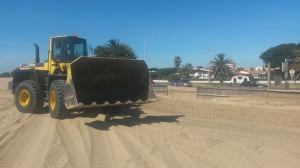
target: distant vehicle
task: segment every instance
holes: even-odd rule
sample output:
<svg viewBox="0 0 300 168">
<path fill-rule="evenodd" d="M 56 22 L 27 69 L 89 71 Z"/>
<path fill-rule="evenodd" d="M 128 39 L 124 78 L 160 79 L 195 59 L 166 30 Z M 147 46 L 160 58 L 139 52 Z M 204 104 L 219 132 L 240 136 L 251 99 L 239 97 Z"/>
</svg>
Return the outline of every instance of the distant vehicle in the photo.
<svg viewBox="0 0 300 168">
<path fill-rule="evenodd" d="M 192 85 L 190 81 L 188 80 L 175 80 L 171 82 L 171 85 L 176 86 L 191 87 L 192 87 Z"/>
<path fill-rule="evenodd" d="M 250 81 L 250 78 L 248 76 L 238 75 L 240 76 L 233 76 L 230 83 L 237 84 L 243 84 L 241 83 L 246 82 Z"/>
<path fill-rule="evenodd" d="M 267 87 L 267 85 L 262 84 L 256 82 L 258 81 L 253 80 L 249 80 L 251 81 L 246 81 L 241 84 L 240 86 L 247 87 Z"/>
<path fill-rule="evenodd" d="M 231 80 L 231 84 L 238 84 L 239 86 L 246 87 L 267 87 L 267 86 L 263 84 L 257 83 L 258 82 L 251 77 L 247 76 L 240 75 L 238 76 L 233 76 Z"/>
</svg>

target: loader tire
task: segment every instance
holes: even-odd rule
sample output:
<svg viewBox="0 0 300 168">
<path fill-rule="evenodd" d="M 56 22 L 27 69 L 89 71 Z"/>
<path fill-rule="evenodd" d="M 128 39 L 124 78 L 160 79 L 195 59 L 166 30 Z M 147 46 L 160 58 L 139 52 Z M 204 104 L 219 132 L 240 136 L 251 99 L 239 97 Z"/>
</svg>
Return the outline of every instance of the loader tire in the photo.
<svg viewBox="0 0 300 168">
<path fill-rule="evenodd" d="M 48 96 L 49 109 L 51 117 L 57 119 L 63 119 L 68 117 L 69 115 L 69 111 L 66 109 L 64 97 L 65 81 L 63 80 L 56 80 L 51 83 Z"/>
<path fill-rule="evenodd" d="M 43 99 L 41 90 L 40 86 L 36 81 L 30 80 L 26 80 L 18 84 L 14 92 L 14 94 L 16 106 L 18 110 L 19 111 L 23 113 L 37 113 L 41 111 L 43 107 Z"/>
</svg>

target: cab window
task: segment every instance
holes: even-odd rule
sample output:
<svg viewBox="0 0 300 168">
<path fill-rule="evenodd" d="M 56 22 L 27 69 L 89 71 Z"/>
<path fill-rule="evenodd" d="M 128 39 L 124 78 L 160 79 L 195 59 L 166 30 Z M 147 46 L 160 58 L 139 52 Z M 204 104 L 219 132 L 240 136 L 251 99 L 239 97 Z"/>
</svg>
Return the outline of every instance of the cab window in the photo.
<svg viewBox="0 0 300 168">
<path fill-rule="evenodd" d="M 53 49 L 52 47 L 53 53 L 53 59 L 58 61 L 61 62 L 70 62 L 82 56 L 87 56 L 86 42 L 84 39 L 76 38 L 72 38 L 69 37 L 65 38 L 61 38 L 53 39 Z"/>
<path fill-rule="evenodd" d="M 54 40 L 53 45 L 53 55 L 54 59 L 59 59 L 59 60 L 63 59 L 63 45 L 62 41 Z"/>
<path fill-rule="evenodd" d="M 84 56 L 84 44 L 80 43 L 74 43 L 74 56 Z"/>
</svg>

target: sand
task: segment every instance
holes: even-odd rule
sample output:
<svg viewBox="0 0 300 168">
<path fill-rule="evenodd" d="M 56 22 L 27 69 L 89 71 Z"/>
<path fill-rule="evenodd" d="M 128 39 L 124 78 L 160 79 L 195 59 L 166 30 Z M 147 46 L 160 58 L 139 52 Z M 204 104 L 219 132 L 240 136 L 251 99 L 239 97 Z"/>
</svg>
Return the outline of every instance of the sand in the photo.
<svg viewBox="0 0 300 168">
<path fill-rule="evenodd" d="M 276 168 L 300 167 L 300 96 L 284 94 L 265 94 L 245 96 L 221 97 L 201 97 L 196 99 L 195 94 L 191 92 L 170 91 L 169 95 L 158 95 L 159 101 L 140 106 L 115 110 L 105 108 L 76 111 L 70 118 L 63 120 L 52 119 L 46 111 L 36 114 L 20 114 L 15 107 L 13 97 L 7 89 L 7 83 L 9 79 L 0 79 L 0 167 L 7 168 L 13 167 L 28 168 L 68 167 L 72 168 L 81 167 L 118 167 L 122 168 L 131 167 L 171 168 L 198 167 L 231 168 L 251 167 Z"/>
</svg>

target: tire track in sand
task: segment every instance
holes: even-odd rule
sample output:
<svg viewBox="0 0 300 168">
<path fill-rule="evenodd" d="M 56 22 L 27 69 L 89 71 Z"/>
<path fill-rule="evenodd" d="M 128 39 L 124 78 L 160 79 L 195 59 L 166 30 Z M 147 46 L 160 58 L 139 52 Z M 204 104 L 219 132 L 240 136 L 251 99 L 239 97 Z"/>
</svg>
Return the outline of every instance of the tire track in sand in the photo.
<svg viewBox="0 0 300 168">
<path fill-rule="evenodd" d="M 282 109 L 277 109 L 275 108 L 271 110 L 266 108 L 258 107 L 241 106 L 239 105 L 236 106 L 224 104 L 222 105 L 214 105 L 197 103 L 193 104 L 192 103 L 186 104 L 176 101 L 172 100 L 168 101 L 168 99 L 163 99 L 159 102 L 155 102 L 151 104 L 147 104 L 143 105 L 143 109 L 147 111 L 157 112 L 162 113 L 175 114 L 182 115 L 190 118 L 194 118 L 216 120 L 222 120 L 234 122 L 239 122 L 243 123 L 246 122 L 260 124 L 262 125 L 275 126 L 300 127 L 299 123 L 297 122 L 300 116 L 299 111 L 292 110 L 288 110 L 291 111 L 291 115 L 286 115 L 286 112 L 283 112 Z"/>
<path fill-rule="evenodd" d="M 47 168 L 57 167 L 58 168 L 64 167 L 75 168 L 81 168 L 90 167 L 89 152 L 90 146 L 86 145 L 91 143 L 85 141 L 86 138 L 90 138 L 88 134 L 81 134 L 82 127 L 78 127 L 79 120 L 76 119 L 72 120 L 67 119 L 65 120 L 59 120 L 55 128 L 55 131 L 50 145 L 51 147 L 47 153 L 45 162 L 44 167 Z M 87 132 L 87 129 L 82 131 Z"/>
<path fill-rule="evenodd" d="M 25 167 L 42 167 L 45 156 L 49 148 L 49 145 L 53 135 L 53 131 L 56 123 L 47 116 L 32 116 L 32 120 L 28 120 L 28 121 L 24 126 L 17 130 L 16 134 L 13 138 L 11 142 L 1 147 L 0 151 L 5 151 L 0 157 L 0 167 L 8 167 L 12 168 Z"/>
<path fill-rule="evenodd" d="M 65 150 L 67 154 L 70 163 L 74 168 L 89 167 L 90 167 L 89 152 L 86 147 L 83 136 L 82 135 L 78 127 L 78 120 L 72 120 L 66 119 L 68 120 L 59 121 L 56 128 L 62 146 Z"/>
<path fill-rule="evenodd" d="M 103 167 L 109 168 L 112 167 L 117 167 L 118 160 L 116 157 L 116 152 L 119 152 L 114 150 L 113 149 L 113 145 L 110 139 L 109 134 L 107 131 L 99 130 L 95 128 L 89 128 L 88 130 L 90 134 L 91 138 L 91 151 L 90 160 L 91 166 L 92 168 Z"/>
<path fill-rule="evenodd" d="M 153 155 L 149 149 L 139 142 L 140 141 L 133 136 L 127 130 L 127 128 L 125 129 L 118 128 L 116 131 L 117 134 L 123 144 L 123 145 L 130 154 L 131 156 L 130 163 L 134 163 L 136 165 L 135 167 L 155 168 L 168 167 L 166 163 L 160 158 L 156 156 Z"/>
<path fill-rule="evenodd" d="M 174 148 L 172 143 L 169 143 L 169 139 L 173 139 L 182 135 L 179 133 L 173 133 L 169 131 L 164 130 L 165 127 L 161 128 L 159 128 L 159 126 L 152 125 L 151 127 L 147 126 L 141 128 L 137 127 L 135 131 L 129 133 L 133 136 L 141 143 L 152 152 L 149 153 L 163 159 L 162 160 L 169 166 L 167 167 L 178 168 L 182 168 L 197 167 L 197 165 L 192 158 L 191 158 L 187 155 L 179 151 Z M 168 125 L 171 126 L 173 125 Z"/>
</svg>

